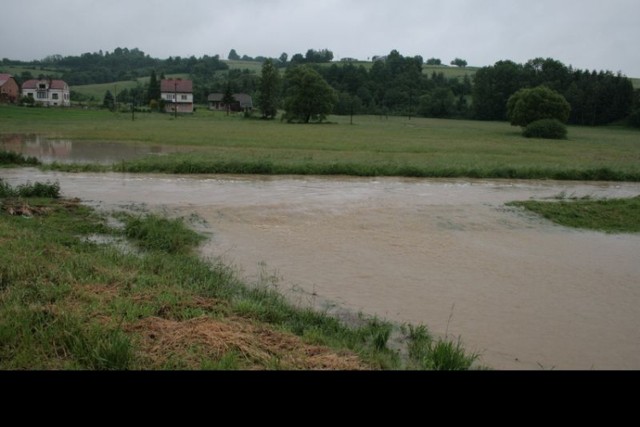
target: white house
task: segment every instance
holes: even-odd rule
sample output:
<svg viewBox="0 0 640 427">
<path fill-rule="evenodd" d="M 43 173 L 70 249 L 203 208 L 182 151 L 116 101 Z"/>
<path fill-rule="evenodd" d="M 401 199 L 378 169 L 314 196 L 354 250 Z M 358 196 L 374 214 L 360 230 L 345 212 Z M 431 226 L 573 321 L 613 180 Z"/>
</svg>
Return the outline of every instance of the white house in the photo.
<svg viewBox="0 0 640 427">
<path fill-rule="evenodd" d="M 35 102 L 47 106 L 59 106 L 68 107 L 71 105 L 70 98 L 70 90 L 68 84 L 62 80 L 46 79 L 38 80 L 34 79 L 23 82 L 22 89 L 22 96 L 26 96 L 34 99 Z"/>
<path fill-rule="evenodd" d="M 164 102 L 166 112 L 193 113 L 193 84 L 191 80 L 173 79 L 166 79 L 161 81 L 161 98 Z"/>
</svg>

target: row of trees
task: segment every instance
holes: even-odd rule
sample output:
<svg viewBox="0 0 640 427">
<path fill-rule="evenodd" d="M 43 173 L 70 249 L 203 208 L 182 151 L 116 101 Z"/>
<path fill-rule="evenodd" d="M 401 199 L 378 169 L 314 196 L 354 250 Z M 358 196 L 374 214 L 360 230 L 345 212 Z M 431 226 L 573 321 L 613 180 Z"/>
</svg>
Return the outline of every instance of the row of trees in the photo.
<svg viewBox="0 0 640 427">
<path fill-rule="evenodd" d="M 630 113 L 640 111 L 640 101 L 634 99 L 634 91 L 631 81 L 622 75 L 605 72 L 576 70 L 553 59 L 534 59 L 524 64 L 501 60 L 494 65 L 479 69 L 473 77 L 447 78 L 443 72 L 423 73 L 423 57 L 405 57 L 395 50 L 366 66 L 348 61 L 328 64 L 333 60 L 333 53 L 327 49 L 319 50 L 309 49 L 305 55 L 297 54 L 290 59 L 286 53 L 273 59 L 240 57 L 234 49 L 229 54 L 229 58 L 252 59 L 269 64 L 277 70 L 286 67 L 285 75 L 294 68 L 304 64 L 323 78 L 335 92 L 336 98 L 332 112 L 338 114 L 382 114 L 452 118 L 468 118 L 484 120 L 505 120 L 507 116 L 507 100 L 519 90 L 543 85 L 563 95 L 571 107 L 569 122 L 575 124 L 596 125 L 609 123 L 628 117 Z M 258 96 L 261 91 L 261 77 L 255 71 L 230 69 L 218 56 L 188 57 L 171 57 L 165 60 L 154 59 L 138 49 L 117 48 L 112 52 L 99 52 L 65 57 L 54 55 L 32 64 L 44 70 L 65 70 L 61 77 L 72 85 L 128 80 L 149 75 L 149 69 L 164 74 L 185 73 L 194 81 L 195 102 L 204 104 L 209 93 L 230 90 Z M 150 88 L 140 85 L 117 93 L 117 102 L 132 100 L 139 103 L 157 99 Z M 283 109 L 286 87 L 284 83 L 280 88 L 278 107 Z M 462 67 L 466 66 L 466 61 L 457 58 L 451 63 Z M 430 64 L 442 64 L 438 58 L 430 58 L 426 62 Z"/>
<path fill-rule="evenodd" d="M 521 65 L 511 61 L 499 61 L 494 66 L 481 68 L 475 75 L 473 90 L 473 117 L 482 120 L 505 120 L 507 116 L 507 100 L 520 89 L 537 87 L 543 85 L 563 95 L 572 108 L 568 123 L 586 125 L 601 125 L 626 118 L 631 112 L 633 105 L 634 89 L 631 81 L 618 73 L 575 70 L 556 60 L 538 58 Z"/>
</svg>

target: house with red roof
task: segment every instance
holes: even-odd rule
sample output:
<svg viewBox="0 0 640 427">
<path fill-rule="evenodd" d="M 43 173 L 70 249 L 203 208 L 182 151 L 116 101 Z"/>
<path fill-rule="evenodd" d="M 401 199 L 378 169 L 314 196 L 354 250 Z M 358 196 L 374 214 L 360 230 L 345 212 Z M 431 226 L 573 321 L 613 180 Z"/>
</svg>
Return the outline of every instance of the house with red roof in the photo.
<svg viewBox="0 0 640 427">
<path fill-rule="evenodd" d="M 165 108 L 165 112 L 176 113 L 193 113 L 193 84 L 191 80 L 175 79 L 163 79 L 161 82 L 161 98 L 164 102 Z"/>
<path fill-rule="evenodd" d="M 9 74 L 0 74 L 0 103 L 14 103 L 17 101 L 20 94 L 20 88 L 17 82 L 13 76 Z"/>
<path fill-rule="evenodd" d="M 71 105 L 70 100 L 70 90 L 68 84 L 62 80 L 48 79 L 32 79 L 23 83 L 22 88 L 22 96 L 33 98 L 35 102 L 45 106 L 60 106 L 67 107 Z"/>
</svg>

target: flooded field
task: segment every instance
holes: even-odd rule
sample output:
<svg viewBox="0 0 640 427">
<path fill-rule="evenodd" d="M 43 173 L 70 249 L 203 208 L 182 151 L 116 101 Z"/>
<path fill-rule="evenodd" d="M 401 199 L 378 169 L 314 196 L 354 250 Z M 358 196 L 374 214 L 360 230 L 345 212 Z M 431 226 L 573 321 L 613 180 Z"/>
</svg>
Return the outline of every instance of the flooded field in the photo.
<svg viewBox="0 0 640 427">
<path fill-rule="evenodd" d="M 482 362 L 497 369 L 640 369 L 640 235 L 615 235 L 567 229 L 503 204 L 508 201 L 552 198 L 557 196 L 630 197 L 640 195 L 640 184 L 533 181 L 495 181 L 289 177 L 128 175 L 124 174 L 64 174 L 28 168 L 1 170 L 0 175 L 14 185 L 28 181 L 59 181 L 64 194 L 108 210 L 137 203 L 185 217 L 196 213 L 202 220 L 200 227 L 212 236 L 202 252 L 237 266 L 251 280 L 266 272 L 280 277 L 279 288 L 285 292 L 293 291 L 301 299 L 330 301 L 347 309 L 381 316 L 393 321 L 427 324 L 435 334 L 462 337 L 467 349 L 482 352 Z"/>
<path fill-rule="evenodd" d="M 37 158 L 44 163 L 90 163 L 109 164 L 136 159 L 150 155 L 164 155 L 173 152 L 186 150 L 175 147 L 159 146 L 131 143 L 83 141 L 49 138 L 41 135 L 11 134 L 1 134 L 0 139 L 0 151 L 10 151 Z"/>
</svg>

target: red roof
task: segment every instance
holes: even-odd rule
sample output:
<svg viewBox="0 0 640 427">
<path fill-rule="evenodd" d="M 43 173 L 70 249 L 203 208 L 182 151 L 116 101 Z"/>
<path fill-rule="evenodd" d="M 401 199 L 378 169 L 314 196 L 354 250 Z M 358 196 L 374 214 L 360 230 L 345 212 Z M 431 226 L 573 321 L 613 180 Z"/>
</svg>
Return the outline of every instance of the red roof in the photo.
<svg viewBox="0 0 640 427">
<path fill-rule="evenodd" d="M 0 86 L 4 85 L 8 80 L 13 78 L 13 76 L 9 74 L 1 74 L 0 72 Z"/>
<path fill-rule="evenodd" d="M 34 79 L 23 82 L 22 89 L 37 89 L 39 84 L 42 82 L 47 82 L 47 80 L 41 80 Z M 50 82 L 49 89 L 58 90 L 63 90 L 67 88 L 67 83 L 62 80 L 51 80 Z"/>
<path fill-rule="evenodd" d="M 161 92 L 166 93 L 166 92 L 191 93 L 193 92 L 193 84 L 191 80 L 171 79 L 161 80 Z"/>
</svg>

